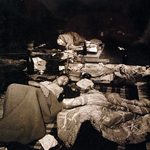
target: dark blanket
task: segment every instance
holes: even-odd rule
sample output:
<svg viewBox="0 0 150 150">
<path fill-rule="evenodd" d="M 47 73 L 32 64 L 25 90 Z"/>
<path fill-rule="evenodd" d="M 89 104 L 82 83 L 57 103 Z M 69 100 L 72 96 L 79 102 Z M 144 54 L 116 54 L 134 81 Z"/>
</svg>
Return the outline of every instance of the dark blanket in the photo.
<svg viewBox="0 0 150 150">
<path fill-rule="evenodd" d="M 61 106 L 59 102 L 58 102 L 56 97 L 51 91 L 48 98 L 45 97 L 40 88 L 37 88 L 30 86 L 18 84 L 11 84 L 8 88 L 7 90 L 5 99 L 4 104 L 4 115 L 2 119 L 0 119 L 0 142 L 6 142 L 15 141 L 20 142 L 24 144 L 28 144 L 43 137 L 45 135 L 46 131 L 45 127 L 45 123 L 49 123 L 55 120 L 58 112 L 61 111 Z"/>
</svg>

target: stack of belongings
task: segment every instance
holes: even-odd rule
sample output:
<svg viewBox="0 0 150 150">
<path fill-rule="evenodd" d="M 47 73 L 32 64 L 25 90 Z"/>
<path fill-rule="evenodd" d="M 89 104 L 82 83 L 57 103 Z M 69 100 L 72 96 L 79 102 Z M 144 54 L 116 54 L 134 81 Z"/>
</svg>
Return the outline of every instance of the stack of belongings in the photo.
<svg viewBox="0 0 150 150">
<path fill-rule="evenodd" d="M 86 39 L 78 34 L 79 33 L 74 32 L 70 31 L 72 32 L 69 32 L 62 34 L 59 35 L 57 41 L 58 45 L 64 46 L 66 49 L 67 50 L 72 50 L 77 52 L 82 55 L 83 48 L 84 44 L 85 41 L 86 43 L 87 53 L 84 57 L 86 62 L 92 61 L 93 62 L 99 62 L 99 58 L 103 50 L 105 45 L 101 40 L 97 39 L 86 40 Z"/>
<path fill-rule="evenodd" d="M 77 63 L 72 64 L 74 63 L 70 63 L 68 66 L 68 74 L 71 81 L 76 81 L 76 82 L 80 80 L 82 75 L 81 69 L 84 65 L 79 63 L 75 64 Z"/>
<path fill-rule="evenodd" d="M 63 46 L 67 49 L 65 50 L 76 50 L 74 49 L 82 50 L 84 41 L 85 41 L 85 38 L 80 36 L 78 33 L 74 32 L 71 31 L 71 32 L 64 33 L 59 35 L 57 39 L 57 44 L 61 46 Z"/>
<path fill-rule="evenodd" d="M 99 62 L 99 59 L 101 54 L 103 50 L 105 45 L 101 40 L 97 39 L 93 39 L 89 41 L 86 41 L 87 51 L 87 55 L 84 56 L 85 61 L 88 62 Z"/>
</svg>

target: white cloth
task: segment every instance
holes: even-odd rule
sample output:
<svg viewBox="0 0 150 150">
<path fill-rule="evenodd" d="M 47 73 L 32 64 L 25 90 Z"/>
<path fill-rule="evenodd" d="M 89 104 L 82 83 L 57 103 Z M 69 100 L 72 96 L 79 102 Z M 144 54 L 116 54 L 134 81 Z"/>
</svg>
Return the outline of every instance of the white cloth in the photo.
<svg viewBox="0 0 150 150">
<path fill-rule="evenodd" d="M 48 150 L 53 147 L 55 147 L 58 143 L 58 142 L 52 135 L 48 134 L 49 135 L 46 135 L 41 139 L 39 141 L 44 149 L 44 150 Z"/>
<path fill-rule="evenodd" d="M 94 83 L 90 80 L 85 78 L 83 79 L 82 79 L 75 84 L 81 88 L 81 89 L 85 90 L 90 89 L 94 87 Z"/>
<path fill-rule="evenodd" d="M 34 69 L 38 70 L 42 70 L 42 71 L 46 69 L 46 61 L 38 57 L 34 57 L 33 59 L 34 65 Z"/>
</svg>

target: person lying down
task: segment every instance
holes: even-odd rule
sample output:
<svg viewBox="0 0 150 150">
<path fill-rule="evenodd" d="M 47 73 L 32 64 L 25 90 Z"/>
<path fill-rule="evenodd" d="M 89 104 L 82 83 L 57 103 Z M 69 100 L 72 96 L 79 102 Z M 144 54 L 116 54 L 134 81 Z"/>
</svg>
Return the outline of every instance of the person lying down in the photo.
<svg viewBox="0 0 150 150">
<path fill-rule="evenodd" d="M 3 143 L 12 142 L 19 142 L 23 144 L 28 144 L 45 136 L 46 133 L 45 124 L 53 122 L 56 118 L 57 114 L 62 110 L 62 106 L 61 104 L 58 100 L 59 95 L 63 92 L 63 87 L 68 83 L 69 79 L 67 76 L 63 75 L 56 79 L 52 82 L 47 81 L 39 83 L 31 81 L 30 80 L 29 85 L 18 84 L 14 84 L 14 83 L 8 86 L 6 93 L 4 104 L 4 111 L 3 116 L 0 120 L 0 142 L 5 142 Z"/>
<path fill-rule="evenodd" d="M 149 137 L 150 127 L 150 103 L 149 99 L 144 99 L 136 100 L 138 99 L 129 100 L 121 97 L 119 93 L 108 92 L 104 94 L 98 90 L 94 89 L 93 83 L 83 80 L 79 81 L 81 84 L 76 83 L 82 88 L 86 86 L 89 90 L 85 93 L 81 93 L 81 95 L 77 97 L 73 98 L 64 98 L 62 102 L 63 110 L 57 114 L 57 130 L 58 136 L 65 144 L 66 148 L 71 148 L 75 143 L 77 139 L 79 131 L 81 132 L 81 126 L 84 122 L 89 121 L 93 128 L 97 130 L 102 137 L 119 145 L 138 144 L 144 142 L 146 142 Z"/>
</svg>

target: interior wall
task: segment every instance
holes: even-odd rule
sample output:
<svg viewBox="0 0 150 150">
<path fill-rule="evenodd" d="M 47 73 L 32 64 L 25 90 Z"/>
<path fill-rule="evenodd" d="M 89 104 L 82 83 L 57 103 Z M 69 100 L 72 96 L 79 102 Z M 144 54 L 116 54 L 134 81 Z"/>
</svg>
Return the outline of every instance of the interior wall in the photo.
<svg viewBox="0 0 150 150">
<path fill-rule="evenodd" d="M 60 30 L 62 30 L 65 32 L 72 31 L 76 31 L 81 35 L 87 38 L 99 38 L 107 42 L 108 41 L 114 39 L 119 42 L 127 43 L 130 44 L 142 37 L 145 41 L 149 41 L 148 35 L 149 27 L 148 23 L 150 15 L 149 4 L 149 0 L 121 0 L 123 1 L 117 0 L 112 1 L 110 0 L 47 0 L 0 0 L 0 27 L 1 37 L 0 43 L 1 51 L 12 51 L 17 48 L 21 49 L 25 49 L 26 43 L 29 40 L 34 40 L 36 45 L 37 44 L 49 42 L 53 48 L 57 45 L 56 40 Z"/>
</svg>

